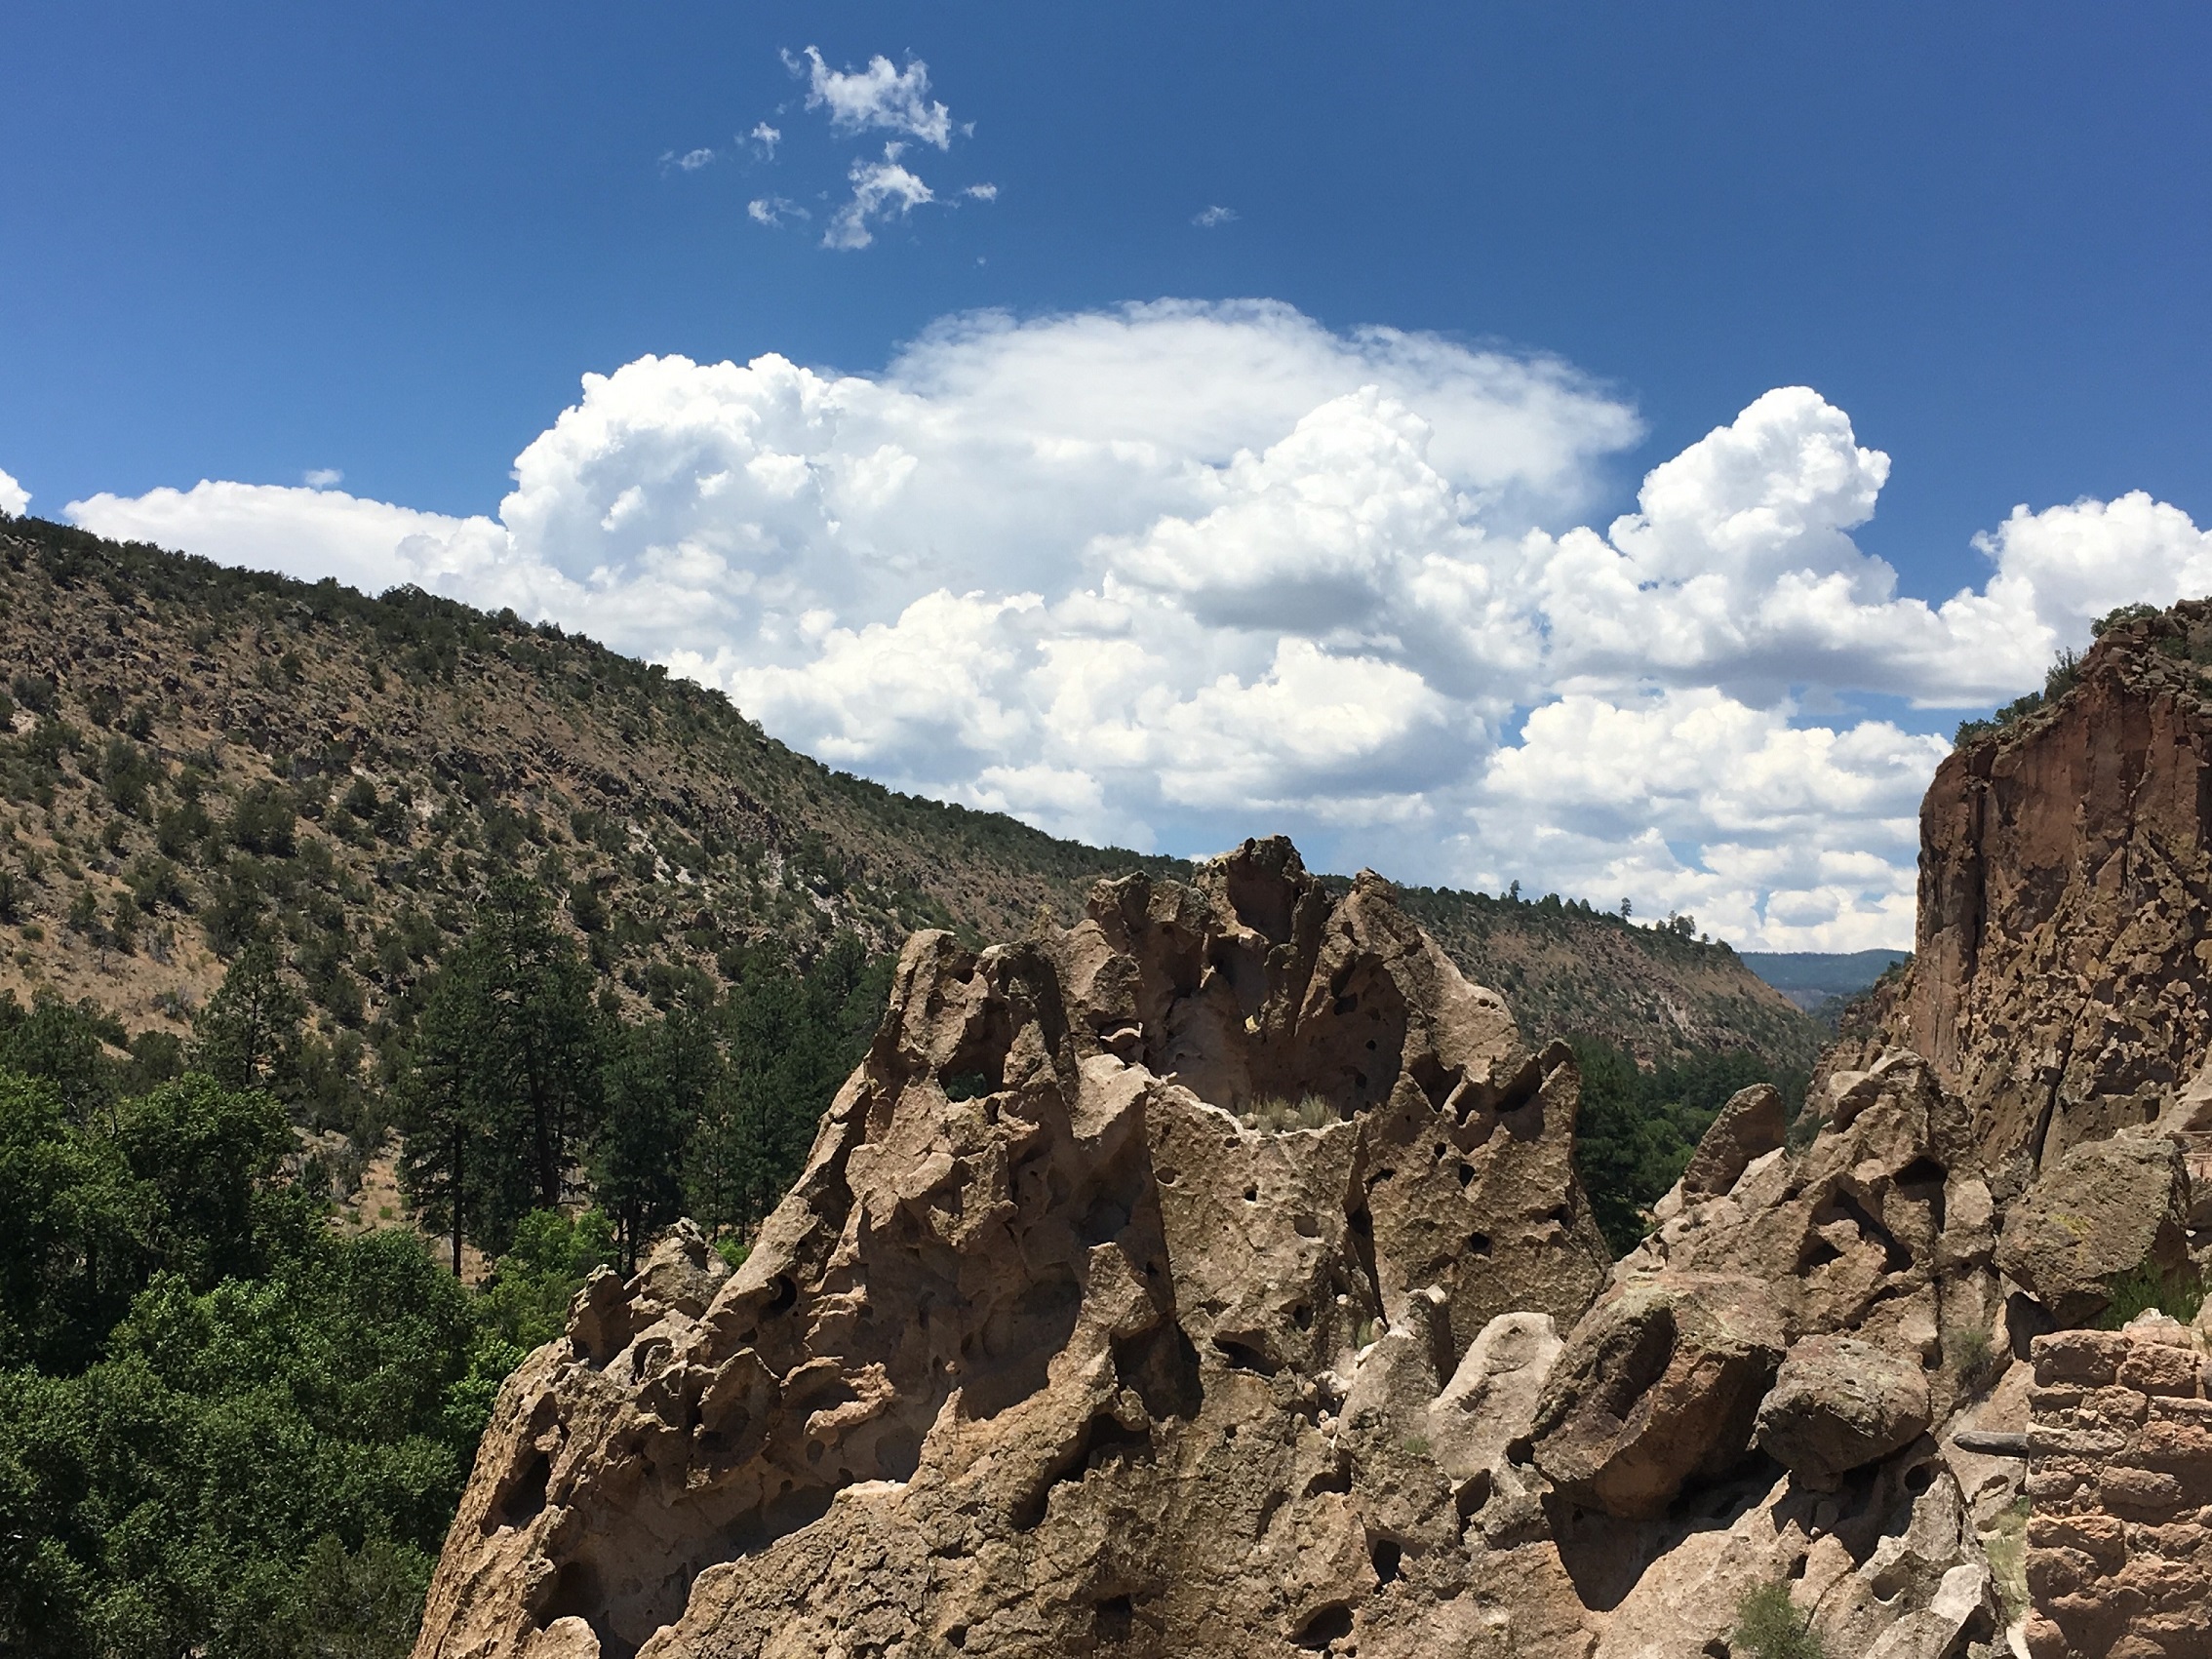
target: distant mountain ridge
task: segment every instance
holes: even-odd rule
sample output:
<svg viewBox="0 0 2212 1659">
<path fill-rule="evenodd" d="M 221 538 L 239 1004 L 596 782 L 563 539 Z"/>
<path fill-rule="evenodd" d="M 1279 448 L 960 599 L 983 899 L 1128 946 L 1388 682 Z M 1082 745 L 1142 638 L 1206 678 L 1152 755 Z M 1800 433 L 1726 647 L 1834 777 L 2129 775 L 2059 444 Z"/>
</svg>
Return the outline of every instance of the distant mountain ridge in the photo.
<svg viewBox="0 0 2212 1659">
<path fill-rule="evenodd" d="M 415 987 L 465 927 L 471 898 L 496 869 L 532 869 L 561 897 L 564 924 L 582 935 L 611 998 L 665 1005 L 687 985 L 727 976 L 731 947 L 774 939 L 805 962 L 842 928 L 889 950 L 918 927 L 948 927 L 971 941 L 1020 935 L 1044 915 L 1070 922 L 1100 876 L 1189 874 L 1184 860 L 1059 840 L 1004 815 L 900 794 L 825 767 L 772 739 L 720 695 L 577 637 L 404 588 L 374 598 L 20 518 L 0 526 L 0 992 L 95 1000 L 132 1029 L 181 1028 L 247 937 L 270 939 L 332 1032 L 354 1031 L 375 1048 L 407 1028 Z M 1700 1047 L 1751 1048 L 1777 1065 L 1805 1067 L 1823 1035 L 1727 948 L 1561 902 L 1410 889 L 1405 901 L 1470 975 L 1500 990 L 1531 1031 L 1594 1035 L 1648 1060 Z"/>
<path fill-rule="evenodd" d="M 1800 952 L 1741 952 L 1742 961 L 1754 973 L 1807 1012 L 1817 1011 L 1834 999 L 1849 999 L 1865 991 L 1890 969 L 1911 960 L 1911 951 L 1875 949 L 1845 953 Z"/>
</svg>

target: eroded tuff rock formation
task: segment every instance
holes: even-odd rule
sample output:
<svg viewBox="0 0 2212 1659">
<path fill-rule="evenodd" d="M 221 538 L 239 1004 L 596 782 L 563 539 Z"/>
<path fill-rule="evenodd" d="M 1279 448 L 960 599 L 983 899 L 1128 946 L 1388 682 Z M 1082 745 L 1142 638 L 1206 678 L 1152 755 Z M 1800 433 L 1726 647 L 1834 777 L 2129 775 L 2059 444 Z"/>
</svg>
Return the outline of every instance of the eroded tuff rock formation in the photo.
<svg viewBox="0 0 2212 1659">
<path fill-rule="evenodd" d="M 807 1168 L 740 1271 L 721 1283 L 700 1242 L 680 1234 L 629 1287 L 604 1277 L 586 1287 L 568 1340 L 542 1349 L 507 1386 L 432 1591 L 422 1654 L 1241 1653 L 1324 1649 L 1381 1602 L 1405 1606 L 1404 1641 L 1426 1641 L 1440 1607 L 1481 1626 L 1460 1547 L 1469 1488 L 1442 1469 L 1419 1424 L 1481 1331 L 1500 1314 L 1574 1322 L 1603 1280 L 1607 1261 L 1571 1169 L 1578 1081 L 1563 1047 L 1530 1053 L 1499 999 L 1467 983 L 1371 878 L 1332 901 L 1282 842 L 1249 845 L 1185 888 L 1131 879 L 1100 886 L 1086 922 L 1034 942 L 970 953 L 940 932 L 911 941 L 876 1046 L 827 1114 Z"/>
<path fill-rule="evenodd" d="M 2015 725 L 1958 749 L 1941 765 L 1924 801 L 1916 963 L 1886 1020 L 1885 1038 L 1920 1051 L 1977 1115 L 1979 1139 L 1996 1165 L 2011 1157 L 2033 1167 L 2077 1144 L 2151 1120 L 2212 1047 L 2212 947 L 2205 910 L 2212 887 L 2212 602 L 2192 602 L 2108 629 L 2082 661 L 2074 690 Z"/>
<path fill-rule="evenodd" d="M 2017 1464 L 1948 1451 L 1931 1426 L 1956 1414 L 1972 1331 L 2003 1331 L 1995 1214 L 1973 1162 L 1967 1113 L 1911 1054 L 1827 1080 L 1828 1128 L 1804 1155 L 1785 1151 L 1772 1091 L 1749 1089 L 1724 1111 L 1646 1245 L 1609 1270 L 1570 1165 L 1578 1082 L 1563 1047 L 1531 1052 L 1496 996 L 1466 983 L 1372 877 L 1333 901 L 1278 841 L 1207 865 L 1194 886 L 1103 883 L 1079 927 L 977 954 L 930 933 L 909 944 L 878 1042 L 826 1117 L 807 1170 L 735 1275 L 680 1228 L 628 1284 L 603 1274 L 579 1295 L 569 1332 L 509 1381 L 431 1592 L 419 1656 L 682 1656 L 1494 1655 L 1542 1659 L 1722 1654 L 1739 1600 L 1754 1586 L 1786 1582 L 1838 1653 L 1926 1659 L 1994 1652 L 2004 1623 L 1982 1535 L 2019 1488 Z"/>
</svg>

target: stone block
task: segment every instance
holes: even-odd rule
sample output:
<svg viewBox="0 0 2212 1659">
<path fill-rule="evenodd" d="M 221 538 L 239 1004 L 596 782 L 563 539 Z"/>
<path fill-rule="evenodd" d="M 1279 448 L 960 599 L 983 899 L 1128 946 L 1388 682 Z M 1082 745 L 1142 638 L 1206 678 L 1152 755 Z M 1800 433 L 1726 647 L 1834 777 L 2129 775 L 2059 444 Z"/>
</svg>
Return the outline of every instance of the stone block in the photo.
<svg viewBox="0 0 2212 1659">
<path fill-rule="evenodd" d="M 2116 1465 L 2107 1469 L 2099 1479 L 2099 1491 L 2108 1509 L 2123 1516 L 2141 1518 L 2171 1517 L 2181 1509 L 2184 1495 L 2181 1481 L 2172 1475 L 2152 1470 Z"/>
<path fill-rule="evenodd" d="M 2035 1337 L 2030 1350 L 2038 1386 L 2066 1383 L 2101 1385 L 2112 1383 L 2128 1349 L 2127 1339 L 2120 1334 L 2088 1330 L 2066 1330 Z"/>
<path fill-rule="evenodd" d="M 2193 1349 L 2171 1346 L 2159 1341 L 2136 1342 L 2117 1367 L 2117 1379 L 2122 1386 L 2148 1394 L 2194 1397 L 2197 1393 L 2199 1362 Z"/>
</svg>

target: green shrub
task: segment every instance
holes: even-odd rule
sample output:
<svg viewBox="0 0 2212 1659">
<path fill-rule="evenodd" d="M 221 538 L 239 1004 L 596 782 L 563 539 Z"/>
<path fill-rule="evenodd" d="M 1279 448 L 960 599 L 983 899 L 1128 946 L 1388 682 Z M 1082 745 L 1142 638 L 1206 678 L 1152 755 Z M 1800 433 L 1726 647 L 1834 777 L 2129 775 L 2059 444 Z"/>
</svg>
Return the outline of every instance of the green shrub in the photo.
<svg viewBox="0 0 2212 1659">
<path fill-rule="evenodd" d="M 2166 1274 L 2148 1261 L 2131 1270 L 2109 1278 L 2106 1284 L 2112 1299 L 2098 1323 L 2104 1329 L 2118 1329 L 2140 1314 L 2156 1310 L 2187 1323 L 2193 1321 L 2204 1300 L 2205 1287 L 2193 1268 L 2182 1268 Z"/>
<path fill-rule="evenodd" d="M 1747 1593 L 1739 1602 L 1736 1626 L 1729 1637 L 1733 1647 L 1758 1659 L 1826 1659 L 1823 1643 L 1792 1601 L 1787 1584 L 1777 1582 L 1759 1586 Z"/>
</svg>

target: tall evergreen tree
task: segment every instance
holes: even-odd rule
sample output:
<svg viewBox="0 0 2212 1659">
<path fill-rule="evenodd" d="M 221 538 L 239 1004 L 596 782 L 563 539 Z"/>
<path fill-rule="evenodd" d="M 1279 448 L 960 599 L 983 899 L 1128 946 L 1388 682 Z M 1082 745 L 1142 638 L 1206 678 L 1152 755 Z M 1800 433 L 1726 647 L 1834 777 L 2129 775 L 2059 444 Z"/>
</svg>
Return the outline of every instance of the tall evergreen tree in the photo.
<svg viewBox="0 0 2212 1659">
<path fill-rule="evenodd" d="M 282 1088 L 296 1068 L 300 1030 L 305 1011 L 304 1002 L 282 977 L 274 954 L 265 943 L 248 945 L 232 963 L 220 986 L 196 1018 L 190 1064 L 227 1089 Z"/>
<path fill-rule="evenodd" d="M 597 1130 L 601 1102 L 601 1038 L 588 968 L 552 920 L 538 887 L 518 875 L 497 879 L 480 907 L 477 925 L 432 983 L 410 1060 L 398 1086 L 400 1125 L 408 1136 L 402 1180 L 423 1213 L 452 1235 L 456 1271 L 464 1234 L 489 1248 L 503 1248 L 517 1219 L 534 1208 L 557 1209 L 566 1192 L 569 1174 Z"/>
<path fill-rule="evenodd" d="M 681 1005 L 662 1017 L 628 1028 L 611 1039 L 604 1080 L 606 1118 L 593 1169 L 596 1202 L 615 1219 L 624 1272 L 634 1271 L 642 1242 L 684 1212 L 686 1196 L 682 1176 L 693 1127 L 727 1086 L 727 1067 L 712 1023 L 702 1010 Z"/>
</svg>

